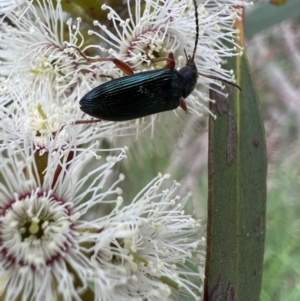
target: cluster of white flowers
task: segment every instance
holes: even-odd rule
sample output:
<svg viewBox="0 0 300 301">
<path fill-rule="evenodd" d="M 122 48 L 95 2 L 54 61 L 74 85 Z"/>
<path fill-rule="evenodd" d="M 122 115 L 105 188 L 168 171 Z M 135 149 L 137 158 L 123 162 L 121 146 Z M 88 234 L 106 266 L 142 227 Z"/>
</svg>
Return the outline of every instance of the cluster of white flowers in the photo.
<svg viewBox="0 0 300 301">
<path fill-rule="evenodd" d="M 112 62 L 91 62 L 80 53 L 117 58 L 125 62 L 136 72 L 158 68 L 161 64 L 150 64 L 149 57 L 166 57 L 171 52 L 175 53 L 176 67 L 184 66 L 183 53 L 193 54 L 196 29 L 193 1 L 187 0 L 165 0 L 127 1 L 128 18 L 124 20 L 110 7 L 103 5 L 102 10 L 108 10 L 108 20 L 114 26 L 106 27 L 98 21 L 93 21 L 94 31 L 80 17 L 84 10 L 77 9 L 78 17 L 65 10 L 63 1 L 40 0 L 6 0 L 0 2 L 0 297 L 4 301 L 103 300 L 177 300 L 187 296 L 198 299 L 202 291 L 205 242 L 200 222 L 183 212 L 188 197 L 177 196 L 179 184 L 174 182 L 169 189 L 163 186 L 169 175 L 160 175 L 150 183 L 130 202 L 123 204 L 122 191 L 118 186 L 125 176 L 113 173 L 113 167 L 126 157 L 127 146 L 101 150 L 102 139 L 135 134 L 154 126 L 155 116 L 124 122 L 103 121 L 91 124 L 83 123 L 92 119 L 80 110 L 78 103 L 87 91 L 108 80 L 124 75 Z M 243 5 L 243 0 L 197 0 L 198 4 L 200 39 L 195 58 L 196 67 L 207 77 L 201 77 L 195 90 L 187 100 L 188 110 L 200 114 L 208 97 L 203 87 L 215 82 L 211 77 L 234 82 L 233 72 L 224 70 L 221 65 L 227 57 L 240 54 L 241 49 L 234 42 L 238 33 L 233 27 L 239 6 Z"/>
<path fill-rule="evenodd" d="M 79 300 L 140 300 L 144 298 L 148 300 L 168 300 L 179 294 L 188 294 L 197 298 L 202 276 L 198 273 L 199 258 L 195 257 L 198 247 L 205 242 L 198 239 L 197 231 L 201 230 L 199 222 L 184 213 L 183 208 L 187 200 L 176 195 L 177 182 L 170 189 L 162 190 L 161 184 L 169 175 L 160 175 L 145 187 L 130 205 L 123 206 L 122 191 L 117 185 L 125 178 L 122 174 L 116 179 L 110 182 L 112 167 L 125 156 L 125 150 L 120 149 L 118 155 L 106 157 L 106 162 L 93 167 L 88 174 L 80 175 L 80 171 L 91 161 L 92 157 L 74 154 L 72 159 L 65 157 L 62 162 L 49 155 L 45 158 L 48 162 L 46 169 L 41 177 L 36 155 L 31 147 L 25 148 L 7 149 L 7 156 L 2 159 L 0 165 L 2 179 L 0 186 L 0 289 L 3 300 Z M 189 271 L 186 265 L 190 262 L 197 268 L 193 271 Z M 197 285 L 190 281 L 192 276 L 198 281 Z M 105 207 L 111 211 L 105 214 Z"/>
</svg>

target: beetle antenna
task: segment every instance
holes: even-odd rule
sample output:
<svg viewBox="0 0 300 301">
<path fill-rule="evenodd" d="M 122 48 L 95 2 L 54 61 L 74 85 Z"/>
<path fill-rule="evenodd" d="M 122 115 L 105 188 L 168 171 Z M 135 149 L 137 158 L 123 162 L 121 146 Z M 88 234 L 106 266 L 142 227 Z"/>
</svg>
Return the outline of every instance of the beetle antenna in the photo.
<svg viewBox="0 0 300 301">
<path fill-rule="evenodd" d="M 192 61 L 194 61 L 197 48 L 199 37 L 199 24 L 198 9 L 197 5 L 196 0 L 193 0 L 194 5 L 195 9 L 195 14 L 196 32 L 195 43 L 193 53 L 191 60 Z M 219 80 L 226 83 L 231 85 L 241 90 L 241 88 L 237 85 L 233 83 L 226 80 L 211 76 L 205 75 L 201 73 L 198 74 L 200 75 L 209 78 L 217 80 Z M 187 58 L 187 55 L 185 50 L 184 48 L 184 52 Z"/>
<path fill-rule="evenodd" d="M 242 91 L 241 87 L 236 84 L 226 80 L 218 78 L 218 77 L 211 76 L 200 73 L 197 73 L 200 75 L 204 77 L 213 79 L 218 80 L 222 82 L 224 82 L 239 89 L 241 91 Z"/>
<path fill-rule="evenodd" d="M 195 8 L 195 15 L 196 31 L 195 44 L 193 53 L 192 57 L 192 61 L 194 61 L 195 55 L 197 48 L 199 36 L 199 28 L 198 13 L 196 0 L 193 0 L 193 1 Z"/>
<path fill-rule="evenodd" d="M 184 51 L 185 57 L 188 62 L 189 58 L 187 54 L 185 48 Z"/>
</svg>

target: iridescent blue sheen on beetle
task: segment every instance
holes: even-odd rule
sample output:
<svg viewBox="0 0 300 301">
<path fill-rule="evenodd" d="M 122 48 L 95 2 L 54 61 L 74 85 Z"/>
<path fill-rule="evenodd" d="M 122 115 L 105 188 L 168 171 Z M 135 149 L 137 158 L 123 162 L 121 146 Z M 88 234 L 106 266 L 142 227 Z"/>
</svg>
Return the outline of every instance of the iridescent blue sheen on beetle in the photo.
<svg viewBox="0 0 300 301">
<path fill-rule="evenodd" d="M 180 78 L 177 71 L 173 69 L 162 69 L 158 70 L 149 71 L 115 79 L 95 88 L 86 94 L 80 101 L 81 110 L 94 117 L 105 120 L 118 121 L 123 121 L 142 117 L 164 111 L 173 110 L 179 106 L 181 83 Z"/>
</svg>

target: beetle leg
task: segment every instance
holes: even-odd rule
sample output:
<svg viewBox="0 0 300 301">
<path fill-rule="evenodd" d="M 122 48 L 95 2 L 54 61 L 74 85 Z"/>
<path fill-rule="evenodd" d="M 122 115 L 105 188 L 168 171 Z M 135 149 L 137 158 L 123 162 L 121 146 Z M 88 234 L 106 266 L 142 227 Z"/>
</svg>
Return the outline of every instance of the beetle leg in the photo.
<svg viewBox="0 0 300 301">
<path fill-rule="evenodd" d="M 146 56 L 148 60 L 150 60 L 151 63 L 154 63 L 163 61 L 167 61 L 167 63 L 165 67 L 165 69 L 174 69 L 175 67 L 175 61 L 173 53 L 171 51 L 168 55 L 168 57 L 156 58 L 151 58 L 149 55 L 149 45 L 147 45 Z"/>
<path fill-rule="evenodd" d="M 127 64 L 118 59 L 114 58 L 88 58 L 88 62 L 97 62 L 110 61 L 114 63 L 117 67 L 127 75 L 131 75 L 135 73 L 134 72 L 132 68 Z"/>
<path fill-rule="evenodd" d="M 134 74 L 134 70 L 127 64 L 118 59 L 114 58 L 91 58 L 87 60 L 90 62 L 97 62 L 110 61 L 114 63 L 117 67 L 127 75 L 131 75 Z"/>
<path fill-rule="evenodd" d="M 168 60 L 166 65 L 165 68 L 168 69 L 174 69 L 175 67 L 175 62 L 174 55 L 171 51 L 168 56 Z"/>
<path fill-rule="evenodd" d="M 127 64 L 123 62 L 118 59 L 114 58 L 89 58 L 78 48 L 74 46 L 69 46 L 67 47 L 74 48 L 75 48 L 83 58 L 84 58 L 89 62 L 91 63 L 96 62 L 110 61 L 114 63 L 119 69 L 125 73 L 125 74 L 130 75 L 134 74 L 134 72 L 132 68 Z"/>
<path fill-rule="evenodd" d="M 112 80 L 114 80 L 114 77 L 109 75 L 104 75 L 102 74 L 97 76 L 101 77 L 110 78 Z"/>
<path fill-rule="evenodd" d="M 127 64 L 126 63 L 119 60 L 115 58 L 111 58 L 110 60 L 109 58 L 106 60 L 111 61 L 112 61 L 119 69 L 125 73 L 125 74 L 130 75 L 134 74 L 134 72 L 132 68 Z"/>
<path fill-rule="evenodd" d="M 87 60 L 88 62 L 89 60 L 89 59 L 78 47 L 71 45 L 67 47 L 69 48 L 73 48 L 77 50 L 81 56 Z"/>
<path fill-rule="evenodd" d="M 90 58 L 89 57 L 88 62 L 97 62 L 110 61 L 114 63 L 117 67 L 127 75 L 131 75 L 135 73 L 134 72 L 132 68 L 127 64 L 118 59 L 114 58 Z"/>
<path fill-rule="evenodd" d="M 186 112 L 187 112 L 187 107 L 185 101 L 183 97 L 180 97 L 180 102 L 179 106 Z"/>
<path fill-rule="evenodd" d="M 97 123 L 103 121 L 100 119 L 93 119 L 91 120 L 79 120 L 75 121 L 74 125 L 75 123 L 75 125 L 82 124 L 90 124 Z M 52 136 L 55 137 L 57 133 L 58 133 L 63 130 L 66 125 L 64 125 L 60 127 L 60 129 L 52 133 Z"/>
<path fill-rule="evenodd" d="M 91 120 L 79 120 L 75 121 L 75 125 L 82 124 L 90 124 L 97 123 L 103 121 L 100 119 L 93 119 Z"/>
</svg>

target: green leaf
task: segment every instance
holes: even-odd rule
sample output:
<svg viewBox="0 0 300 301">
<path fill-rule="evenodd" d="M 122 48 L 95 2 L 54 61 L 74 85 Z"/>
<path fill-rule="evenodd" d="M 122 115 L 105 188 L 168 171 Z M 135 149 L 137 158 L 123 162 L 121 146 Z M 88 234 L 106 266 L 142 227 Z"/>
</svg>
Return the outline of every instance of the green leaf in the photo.
<svg viewBox="0 0 300 301">
<path fill-rule="evenodd" d="M 256 9 L 252 10 L 251 12 L 246 15 L 245 22 L 245 35 L 247 39 L 251 38 L 255 34 L 270 27 L 286 20 L 300 15 L 300 4 L 299 0 L 289 0 L 287 3 L 281 6 L 275 6 L 270 4 L 266 2 L 260 6 L 258 4 Z"/>
<path fill-rule="evenodd" d="M 265 232 L 266 190 L 266 154 L 264 130 L 260 114 L 257 94 L 252 80 L 247 59 L 245 55 L 236 59 L 234 68 L 241 91 L 232 86 L 230 98 L 220 97 L 217 93 L 212 91 L 211 96 L 218 102 L 210 107 L 217 116 L 217 120 L 210 118 L 209 133 L 209 185 L 208 208 L 207 253 L 205 289 L 205 300 L 216 301 L 231 301 L 235 300 L 252 301 L 259 300 L 262 279 Z"/>
</svg>

